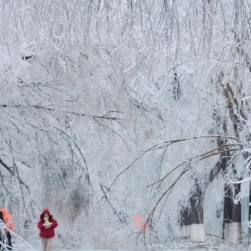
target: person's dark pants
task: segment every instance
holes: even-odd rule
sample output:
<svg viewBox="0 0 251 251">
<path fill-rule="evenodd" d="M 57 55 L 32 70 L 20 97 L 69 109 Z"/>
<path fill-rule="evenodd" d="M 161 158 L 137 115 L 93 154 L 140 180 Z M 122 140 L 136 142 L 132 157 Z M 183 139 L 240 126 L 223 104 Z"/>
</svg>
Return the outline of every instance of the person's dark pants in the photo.
<svg viewBox="0 0 251 251">
<path fill-rule="evenodd" d="M 8 249 L 11 250 L 12 250 L 12 243 L 11 239 L 12 237 L 10 233 L 8 232 L 7 231 L 6 236 L 8 241 L 7 245 L 8 243 Z"/>
</svg>

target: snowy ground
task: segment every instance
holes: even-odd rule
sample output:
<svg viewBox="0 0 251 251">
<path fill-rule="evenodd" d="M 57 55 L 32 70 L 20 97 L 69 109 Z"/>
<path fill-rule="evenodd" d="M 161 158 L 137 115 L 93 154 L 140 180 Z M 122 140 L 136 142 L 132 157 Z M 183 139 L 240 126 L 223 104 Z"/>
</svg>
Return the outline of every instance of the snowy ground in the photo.
<svg viewBox="0 0 251 251">
<path fill-rule="evenodd" d="M 182 240 L 178 242 L 172 242 L 168 244 L 164 245 L 163 244 L 159 245 L 154 245 L 143 248 L 132 250 L 127 250 L 117 249 L 117 251 L 119 250 L 124 251 L 139 251 L 143 250 L 156 251 L 183 251 L 185 250 L 190 251 L 194 250 L 195 251 L 248 251 L 248 247 L 241 244 L 226 244 L 219 240 L 211 239 L 207 239 L 209 240 L 205 243 L 194 243 L 190 242 L 187 240 Z M 33 245 L 29 247 L 28 244 L 26 244 L 20 241 L 15 241 L 14 239 L 13 247 L 18 251 L 41 251 L 41 247 L 40 242 L 39 240 L 36 240 Z M 66 249 L 58 246 L 54 246 L 53 251 L 110 251 L 112 250 L 108 250 L 102 249 L 104 250 L 82 249 Z"/>
<path fill-rule="evenodd" d="M 198 251 L 243 251 L 248 251 L 248 248 L 241 245 L 230 245 L 220 244 L 216 246 L 215 245 L 201 244 L 194 244 L 184 243 L 183 245 L 175 246 L 177 247 L 171 246 L 166 246 L 162 245 L 151 247 L 150 247 L 143 249 L 137 249 L 137 251 L 139 250 L 160 251 L 182 251 L 186 250 L 191 251 L 193 250 Z M 42 250 L 40 246 L 35 247 L 33 248 L 35 249 L 29 248 L 25 245 L 14 245 L 15 249 L 19 251 L 34 251 L 34 250 L 38 251 Z M 54 247 L 53 251 L 95 251 L 90 249 L 72 250 L 68 250 L 56 247 Z M 97 251 L 112 251 L 110 250 L 94 250 Z M 135 251 L 133 250 L 120 250 L 123 251 Z"/>
</svg>

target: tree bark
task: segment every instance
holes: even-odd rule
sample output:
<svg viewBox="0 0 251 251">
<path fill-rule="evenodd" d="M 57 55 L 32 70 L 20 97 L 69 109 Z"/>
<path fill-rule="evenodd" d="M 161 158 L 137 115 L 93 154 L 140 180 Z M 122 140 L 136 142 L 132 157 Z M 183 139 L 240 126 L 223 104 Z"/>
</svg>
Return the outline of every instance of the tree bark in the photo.
<svg viewBox="0 0 251 251">
<path fill-rule="evenodd" d="M 196 180 L 195 181 L 195 190 L 193 194 L 191 196 L 189 200 L 189 206 L 185 208 L 181 211 L 181 219 L 182 219 L 180 223 L 182 232 L 182 236 L 187 238 L 191 238 L 192 241 L 199 242 L 204 242 L 205 240 L 205 234 L 203 216 L 203 206 L 204 194 L 203 192 L 199 186 Z"/>
</svg>

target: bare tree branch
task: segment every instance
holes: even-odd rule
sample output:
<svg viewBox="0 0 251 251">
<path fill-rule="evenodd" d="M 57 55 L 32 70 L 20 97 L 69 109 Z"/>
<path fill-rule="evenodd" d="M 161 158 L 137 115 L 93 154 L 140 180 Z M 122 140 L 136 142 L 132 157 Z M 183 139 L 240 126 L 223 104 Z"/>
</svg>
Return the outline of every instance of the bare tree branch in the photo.
<svg viewBox="0 0 251 251">
<path fill-rule="evenodd" d="M 75 115 L 77 116 L 88 117 L 100 119 L 115 120 L 121 120 L 123 119 L 119 118 L 116 116 L 103 115 L 101 116 L 97 115 L 93 115 L 82 113 L 70 111 L 63 111 L 52 108 L 40 106 L 41 105 L 29 105 L 25 106 L 21 105 L 10 105 L 2 104 L 1 106 L 0 104 L 0 108 L 20 108 L 24 109 L 31 108 L 43 110 L 47 111 L 56 112 L 62 113 Z M 122 112 L 116 111 L 111 111 L 107 114 L 112 113 L 120 113 Z"/>
</svg>

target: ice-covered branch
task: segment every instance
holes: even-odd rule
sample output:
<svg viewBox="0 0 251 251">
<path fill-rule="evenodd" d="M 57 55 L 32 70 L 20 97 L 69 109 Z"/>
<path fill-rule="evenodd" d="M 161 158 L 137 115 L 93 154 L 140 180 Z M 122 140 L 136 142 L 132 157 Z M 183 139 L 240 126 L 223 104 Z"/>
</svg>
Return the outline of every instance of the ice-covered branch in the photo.
<svg viewBox="0 0 251 251">
<path fill-rule="evenodd" d="M 31 108 L 53 112 L 65 114 L 69 114 L 78 116 L 87 117 L 98 119 L 117 120 L 122 120 L 122 119 L 116 116 L 111 116 L 108 114 L 119 114 L 123 112 L 115 111 L 111 111 L 104 115 L 93 115 L 79 112 L 69 111 L 60 110 L 53 108 L 45 107 L 38 105 L 29 105 L 25 106 L 21 105 L 10 105 L 2 104 L 1 106 L 0 104 L 0 108 L 19 108 L 24 109 Z"/>
</svg>

